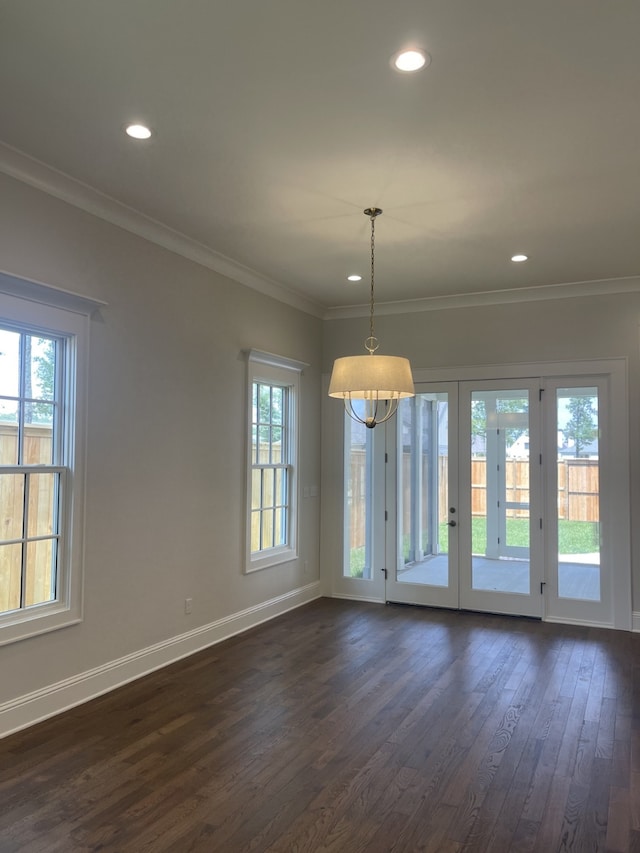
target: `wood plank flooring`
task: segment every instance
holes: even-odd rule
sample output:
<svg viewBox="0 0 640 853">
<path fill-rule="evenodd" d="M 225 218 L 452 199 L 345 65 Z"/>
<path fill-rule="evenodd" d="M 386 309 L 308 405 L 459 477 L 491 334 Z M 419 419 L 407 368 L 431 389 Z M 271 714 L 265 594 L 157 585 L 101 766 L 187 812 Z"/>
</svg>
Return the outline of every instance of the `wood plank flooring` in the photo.
<svg viewBox="0 0 640 853">
<path fill-rule="evenodd" d="M 73 853 L 92 850 L 107 853 L 305 853 L 508 851 L 640 853 L 640 635 L 551 624 L 498 616 L 322 599 L 64 714 L 0 742 L 0 853 Z"/>
</svg>

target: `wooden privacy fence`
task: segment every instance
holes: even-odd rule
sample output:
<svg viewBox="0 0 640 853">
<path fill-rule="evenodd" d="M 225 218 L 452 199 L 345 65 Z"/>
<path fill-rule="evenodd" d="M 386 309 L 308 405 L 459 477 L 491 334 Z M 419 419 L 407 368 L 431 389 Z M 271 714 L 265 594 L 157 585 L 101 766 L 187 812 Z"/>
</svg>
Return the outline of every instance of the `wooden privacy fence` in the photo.
<svg viewBox="0 0 640 853">
<path fill-rule="evenodd" d="M 597 459 L 566 458 L 558 461 L 558 517 L 567 520 L 599 522 L 599 464 Z"/>
<path fill-rule="evenodd" d="M 558 518 L 563 520 L 599 522 L 599 464 L 597 459 L 568 458 L 558 459 Z M 366 463 L 364 450 L 351 450 L 348 491 L 350 513 L 350 537 L 351 547 L 361 547 L 365 540 Z M 506 460 L 506 502 L 529 504 L 529 460 Z M 485 517 L 487 510 L 486 459 L 473 459 L 471 463 L 472 505 L 472 515 Z M 438 518 L 441 522 L 447 519 L 448 511 L 447 494 L 448 456 L 438 456 Z M 403 454 L 402 466 L 403 498 L 403 529 L 408 531 L 410 524 L 411 500 L 410 492 L 412 459 L 410 454 Z M 507 518 L 528 517 L 528 509 L 507 509 Z M 423 482 L 427 482 L 429 459 L 423 458 Z"/>
<path fill-rule="evenodd" d="M 24 582 L 24 596 L 26 605 L 50 600 L 52 596 L 52 543 L 50 539 L 30 543 Z M 8 473 L 0 476 L 0 539 L 4 541 L 20 539 L 23 533 L 22 528 L 24 492 L 24 475 Z M 20 606 L 21 589 L 22 547 L 19 543 L 0 545 L 0 612 L 16 609 Z M 51 532 L 54 479 L 52 475 L 35 473 L 30 475 L 30 485 L 28 494 L 30 526 L 30 535 Z M 24 462 L 31 465 L 51 463 L 52 429 L 45 425 L 26 425 L 24 439 Z M 0 422 L 0 465 L 17 465 L 17 425 Z"/>
<path fill-rule="evenodd" d="M 589 459 L 566 457 L 557 460 L 558 518 L 562 520 L 599 522 L 599 459 Z M 506 501 L 510 503 L 529 503 L 529 460 L 507 460 L 505 465 Z M 487 492 L 486 485 L 486 459 L 474 459 L 471 464 L 472 500 L 472 516 L 485 516 Z M 507 518 L 528 517 L 528 509 L 507 509 Z M 441 502 L 440 507 L 440 519 L 444 520 Z"/>
</svg>

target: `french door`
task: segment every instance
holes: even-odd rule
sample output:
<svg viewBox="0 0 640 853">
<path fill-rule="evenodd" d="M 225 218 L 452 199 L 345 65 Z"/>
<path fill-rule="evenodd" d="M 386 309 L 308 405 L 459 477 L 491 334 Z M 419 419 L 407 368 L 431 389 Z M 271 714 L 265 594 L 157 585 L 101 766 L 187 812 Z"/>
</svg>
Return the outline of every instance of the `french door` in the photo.
<svg viewBox="0 0 640 853">
<path fill-rule="evenodd" d="M 386 535 L 385 600 L 518 615 L 581 623 L 630 628 L 630 569 L 628 551 L 628 506 L 626 502 L 626 452 L 624 418 L 619 416 L 624 382 L 616 371 L 610 374 L 528 377 L 416 383 L 416 397 L 403 402 L 396 418 L 386 425 Z"/>
<path fill-rule="evenodd" d="M 465 382 L 419 385 L 416 396 L 402 405 L 394 428 L 386 433 L 395 450 L 387 484 L 396 491 L 395 518 L 394 555 L 388 554 L 387 600 L 541 617 L 543 548 L 539 524 L 541 492 L 539 382 L 530 380 Z"/>
</svg>

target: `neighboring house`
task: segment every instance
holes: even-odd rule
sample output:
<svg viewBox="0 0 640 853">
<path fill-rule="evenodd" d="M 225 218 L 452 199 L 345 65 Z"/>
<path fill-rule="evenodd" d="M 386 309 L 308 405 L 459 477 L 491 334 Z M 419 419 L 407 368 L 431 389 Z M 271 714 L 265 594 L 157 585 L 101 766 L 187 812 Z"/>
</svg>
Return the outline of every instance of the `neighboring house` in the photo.
<svg viewBox="0 0 640 853">
<path fill-rule="evenodd" d="M 575 441 L 572 439 L 565 439 L 561 432 L 562 438 L 562 443 L 558 447 L 558 456 L 567 458 L 576 457 L 575 448 Z M 579 454 L 579 458 L 588 458 L 597 459 L 599 454 L 599 444 L 597 439 L 584 444 Z"/>
<path fill-rule="evenodd" d="M 528 459 L 529 455 L 529 433 L 521 433 L 517 438 L 506 450 L 506 457 L 512 459 Z"/>
</svg>

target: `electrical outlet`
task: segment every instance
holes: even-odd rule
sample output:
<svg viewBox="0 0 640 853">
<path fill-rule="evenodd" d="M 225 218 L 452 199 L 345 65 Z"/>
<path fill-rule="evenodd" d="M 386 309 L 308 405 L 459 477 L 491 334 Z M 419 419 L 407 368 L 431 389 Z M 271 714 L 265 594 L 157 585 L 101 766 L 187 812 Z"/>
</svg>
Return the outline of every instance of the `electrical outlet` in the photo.
<svg viewBox="0 0 640 853">
<path fill-rule="evenodd" d="M 184 603 L 184 611 L 185 615 L 189 615 L 192 614 L 193 601 L 192 598 L 185 598 Z"/>
</svg>

